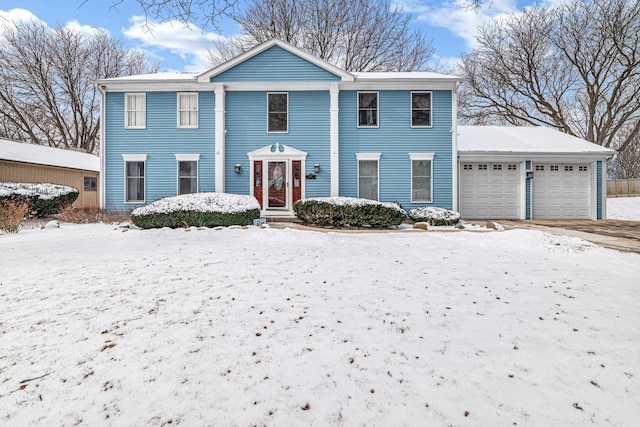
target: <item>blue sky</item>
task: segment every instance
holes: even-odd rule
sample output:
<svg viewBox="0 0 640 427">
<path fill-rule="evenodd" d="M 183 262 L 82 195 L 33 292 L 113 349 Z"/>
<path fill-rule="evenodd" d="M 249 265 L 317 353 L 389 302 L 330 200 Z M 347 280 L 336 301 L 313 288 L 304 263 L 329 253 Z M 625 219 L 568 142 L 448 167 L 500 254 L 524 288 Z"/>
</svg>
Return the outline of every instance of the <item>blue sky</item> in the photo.
<svg viewBox="0 0 640 427">
<path fill-rule="evenodd" d="M 135 0 L 125 0 L 114 9 L 112 0 L 0 0 L 0 28 L 17 19 L 39 19 L 51 27 L 71 25 L 88 30 L 93 27 L 105 27 L 115 36 L 124 40 L 127 46 L 146 50 L 150 62 L 159 63 L 162 71 L 203 71 L 207 69 L 206 48 L 219 38 L 232 36 L 240 30 L 231 20 L 222 21 L 220 27 L 222 34 L 212 29 L 203 29 L 195 27 L 188 29 L 179 23 L 154 23 L 153 32 L 145 31 L 143 27 L 143 11 Z M 463 52 L 473 47 L 475 28 L 484 21 L 516 12 L 529 5 L 536 4 L 546 5 L 560 3 L 566 0 L 486 0 L 487 5 L 478 14 L 463 7 L 465 0 L 396 0 L 406 11 L 412 13 L 415 27 L 428 30 L 428 37 L 433 39 L 437 57 L 444 63 L 451 63 Z"/>
</svg>

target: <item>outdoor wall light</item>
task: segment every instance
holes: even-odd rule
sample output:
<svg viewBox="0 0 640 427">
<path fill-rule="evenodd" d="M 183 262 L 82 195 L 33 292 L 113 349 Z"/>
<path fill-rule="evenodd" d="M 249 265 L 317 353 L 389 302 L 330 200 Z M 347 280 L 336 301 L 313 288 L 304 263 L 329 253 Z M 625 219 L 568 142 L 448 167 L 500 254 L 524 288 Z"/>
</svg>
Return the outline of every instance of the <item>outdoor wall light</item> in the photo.
<svg viewBox="0 0 640 427">
<path fill-rule="evenodd" d="M 316 163 L 315 165 L 314 163 L 314 171 L 315 173 L 319 173 L 320 169 L 320 165 Z"/>
<path fill-rule="evenodd" d="M 527 170 L 526 173 L 526 178 L 531 179 L 533 178 L 533 171 L 531 170 Z"/>
<path fill-rule="evenodd" d="M 241 164 L 235 164 L 235 173 L 239 174 L 240 172 L 241 174 Z"/>
</svg>

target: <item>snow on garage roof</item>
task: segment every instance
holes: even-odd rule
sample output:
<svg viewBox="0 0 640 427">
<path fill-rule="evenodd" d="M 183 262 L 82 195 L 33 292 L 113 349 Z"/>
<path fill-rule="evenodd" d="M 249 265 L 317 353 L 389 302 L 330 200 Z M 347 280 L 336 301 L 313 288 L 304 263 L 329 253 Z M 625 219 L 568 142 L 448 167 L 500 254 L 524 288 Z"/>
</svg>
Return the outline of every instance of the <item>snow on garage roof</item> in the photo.
<svg viewBox="0 0 640 427">
<path fill-rule="evenodd" d="M 12 141 L 4 139 L 0 139 L 0 160 L 5 160 L 61 167 L 100 172 L 100 158 L 94 155 L 68 150 L 59 149 L 30 143 Z"/>
<path fill-rule="evenodd" d="M 550 128 L 542 127 L 474 126 L 458 126 L 458 151 L 462 153 L 535 153 L 540 154 L 544 153 L 555 154 L 600 154 L 604 156 L 613 156 L 614 151 L 604 147 Z"/>
</svg>

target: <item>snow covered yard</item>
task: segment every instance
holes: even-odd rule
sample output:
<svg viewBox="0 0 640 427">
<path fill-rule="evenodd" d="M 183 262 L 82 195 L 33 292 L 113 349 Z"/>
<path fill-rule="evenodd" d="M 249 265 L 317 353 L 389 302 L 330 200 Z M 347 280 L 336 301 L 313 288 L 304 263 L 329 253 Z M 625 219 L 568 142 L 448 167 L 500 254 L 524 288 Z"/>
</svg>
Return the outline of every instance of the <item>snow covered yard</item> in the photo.
<svg viewBox="0 0 640 427">
<path fill-rule="evenodd" d="M 612 219 L 640 221 L 640 197 L 616 197 L 618 198 L 608 197 L 607 200 L 607 218 Z"/>
<path fill-rule="evenodd" d="M 59 228 L 34 229 L 0 237 L 0 420 L 1 426 L 56 425 L 182 425 L 186 426 L 313 425 L 373 426 L 446 425 L 638 425 L 640 421 L 640 293 L 637 288 L 640 256 L 601 248 L 584 241 L 525 230 L 480 233 L 464 232 L 323 233 L 288 229 L 121 230 L 109 225 L 63 225 Z"/>
</svg>

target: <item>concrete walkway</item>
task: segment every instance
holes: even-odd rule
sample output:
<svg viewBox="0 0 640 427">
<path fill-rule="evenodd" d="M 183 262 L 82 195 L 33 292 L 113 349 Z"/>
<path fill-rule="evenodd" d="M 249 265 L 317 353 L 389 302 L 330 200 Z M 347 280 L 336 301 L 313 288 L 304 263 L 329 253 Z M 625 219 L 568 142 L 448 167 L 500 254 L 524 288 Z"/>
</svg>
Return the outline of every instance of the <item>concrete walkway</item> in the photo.
<svg viewBox="0 0 640 427">
<path fill-rule="evenodd" d="M 590 220 L 501 220 L 497 221 L 506 229 L 522 228 L 527 229 L 538 229 L 552 234 L 568 236 L 581 238 L 601 246 L 627 252 L 640 253 L 640 222 L 633 221 L 613 220 L 600 220 L 596 221 Z"/>
</svg>

